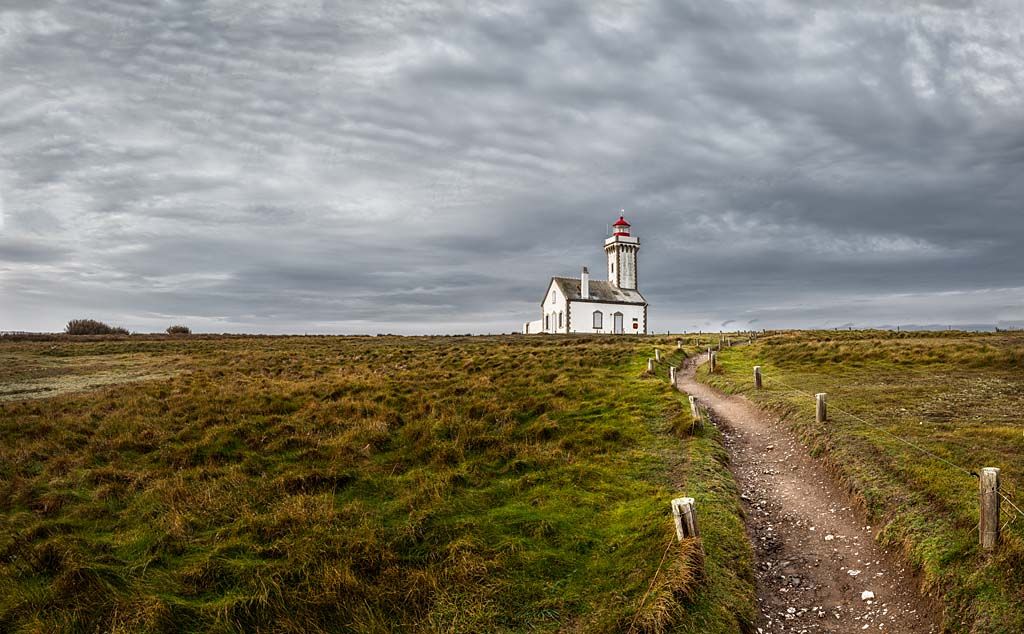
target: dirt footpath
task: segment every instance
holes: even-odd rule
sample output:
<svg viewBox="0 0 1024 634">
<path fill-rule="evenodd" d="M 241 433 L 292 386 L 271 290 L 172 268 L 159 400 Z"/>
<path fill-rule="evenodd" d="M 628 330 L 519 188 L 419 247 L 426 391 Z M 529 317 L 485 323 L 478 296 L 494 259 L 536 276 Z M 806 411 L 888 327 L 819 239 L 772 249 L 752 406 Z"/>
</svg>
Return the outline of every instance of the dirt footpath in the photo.
<svg viewBox="0 0 1024 634">
<path fill-rule="evenodd" d="M 678 375 L 677 386 L 713 411 L 715 421 L 722 430 L 745 506 L 748 533 L 756 552 L 759 608 L 758 633 L 875 632 L 915 633 L 936 632 L 939 614 L 933 602 L 920 596 L 909 569 L 875 543 L 872 530 L 854 510 L 845 492 L 784 426 L 741 396 L 728 396 L 694 380 L 695 365 L 689 365 Z"/>
</svg>

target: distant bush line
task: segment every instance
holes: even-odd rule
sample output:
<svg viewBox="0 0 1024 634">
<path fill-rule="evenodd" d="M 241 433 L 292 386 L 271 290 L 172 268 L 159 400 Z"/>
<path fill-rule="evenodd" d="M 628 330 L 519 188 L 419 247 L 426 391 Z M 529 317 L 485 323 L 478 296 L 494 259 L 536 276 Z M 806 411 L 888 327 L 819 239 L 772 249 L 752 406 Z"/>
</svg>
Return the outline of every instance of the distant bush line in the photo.
<svg viewBox="0 0 1024 634">
<path fill-rule="evenodd" d="M 132 334 L 126 328 L 115 326 L 111 326 L 103 322 L 92 319 L 75 319 L 69 321 L 64 330 L 64 334 L 71 335 L 128 335 Z M 191 335 L 192 331 L 188 326 L 177 324 L 168 327 L 164 332 L 169 335 Z M 25 335 L 40 335 L 46 333 L 18 333 Z"/>
<path fill-rule="evenodd" d="M 126 335 L 130 334 L 127 329 L 120 327 L 114 327 L 99 321 L 91 319 L 75 319 L 69 321 L 65 329 L 65 333 L 71 335 Z"/>
</svg>

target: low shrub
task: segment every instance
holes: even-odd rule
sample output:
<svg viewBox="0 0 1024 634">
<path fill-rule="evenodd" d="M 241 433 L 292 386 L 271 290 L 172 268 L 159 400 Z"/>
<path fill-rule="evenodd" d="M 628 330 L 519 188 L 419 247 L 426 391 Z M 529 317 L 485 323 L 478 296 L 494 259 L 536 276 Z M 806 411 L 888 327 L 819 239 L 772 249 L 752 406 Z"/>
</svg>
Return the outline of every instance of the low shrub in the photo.
<svg viewBox="0 0 1024 634">
<path fill-rule="evenodd" d="M 172 335 L 180 334 L 183 335 L 188 335 L 192 333 L 189 327 L 182 325 L 172 325 L 166 329 L 166 333 Z"/>
<path fill-rule="evenodd" d="M 129 333 L 127 329 L 120 327 L 113 327 L 99 321 L 91 319 L 75 319 L 69 321 L 65 329 L 66 333 L 72 335 L 128 335 Z"/>
</svg>

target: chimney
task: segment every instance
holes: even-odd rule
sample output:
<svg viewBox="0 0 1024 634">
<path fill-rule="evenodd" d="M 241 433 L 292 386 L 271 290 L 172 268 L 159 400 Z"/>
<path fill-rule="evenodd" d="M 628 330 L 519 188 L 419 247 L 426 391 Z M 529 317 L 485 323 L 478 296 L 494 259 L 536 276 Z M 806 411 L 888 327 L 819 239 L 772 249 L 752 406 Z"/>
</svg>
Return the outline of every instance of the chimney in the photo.
<svg viewBox="0 0 1024 634">
<path fill-rule="evenodd" d="M 589 272 L 587 267 L 583 267 L 581 277 L 581 299 L 589 299 Z"/>
</svg>

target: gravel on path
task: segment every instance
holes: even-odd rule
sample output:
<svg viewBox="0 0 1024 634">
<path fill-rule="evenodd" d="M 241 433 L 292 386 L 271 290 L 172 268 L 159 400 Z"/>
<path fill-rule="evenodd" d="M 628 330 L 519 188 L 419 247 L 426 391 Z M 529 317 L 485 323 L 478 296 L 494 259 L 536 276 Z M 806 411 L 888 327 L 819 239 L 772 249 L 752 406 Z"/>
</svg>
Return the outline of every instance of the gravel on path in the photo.
<svg viewBox="0 0 1024 634">
<path fill-rule="evenodd" d="M 695 379 L 696 363 L 690 363 L 677 376 L 677 387 L 711 409 L 715 423 L 722 431 L 743 501 L 748 531 L 757 557 L 757 579 L 760 614 L 755 630 L 760 633 L 843 633 L 866 632 L 920 633 L 938 632 L 939 612 L 936 602 L 921 595 L 910 567 L 876 543 L 873 531 L 835 480 L 784 425 L 742 396 L 728 396 Z"/>
</svg>

